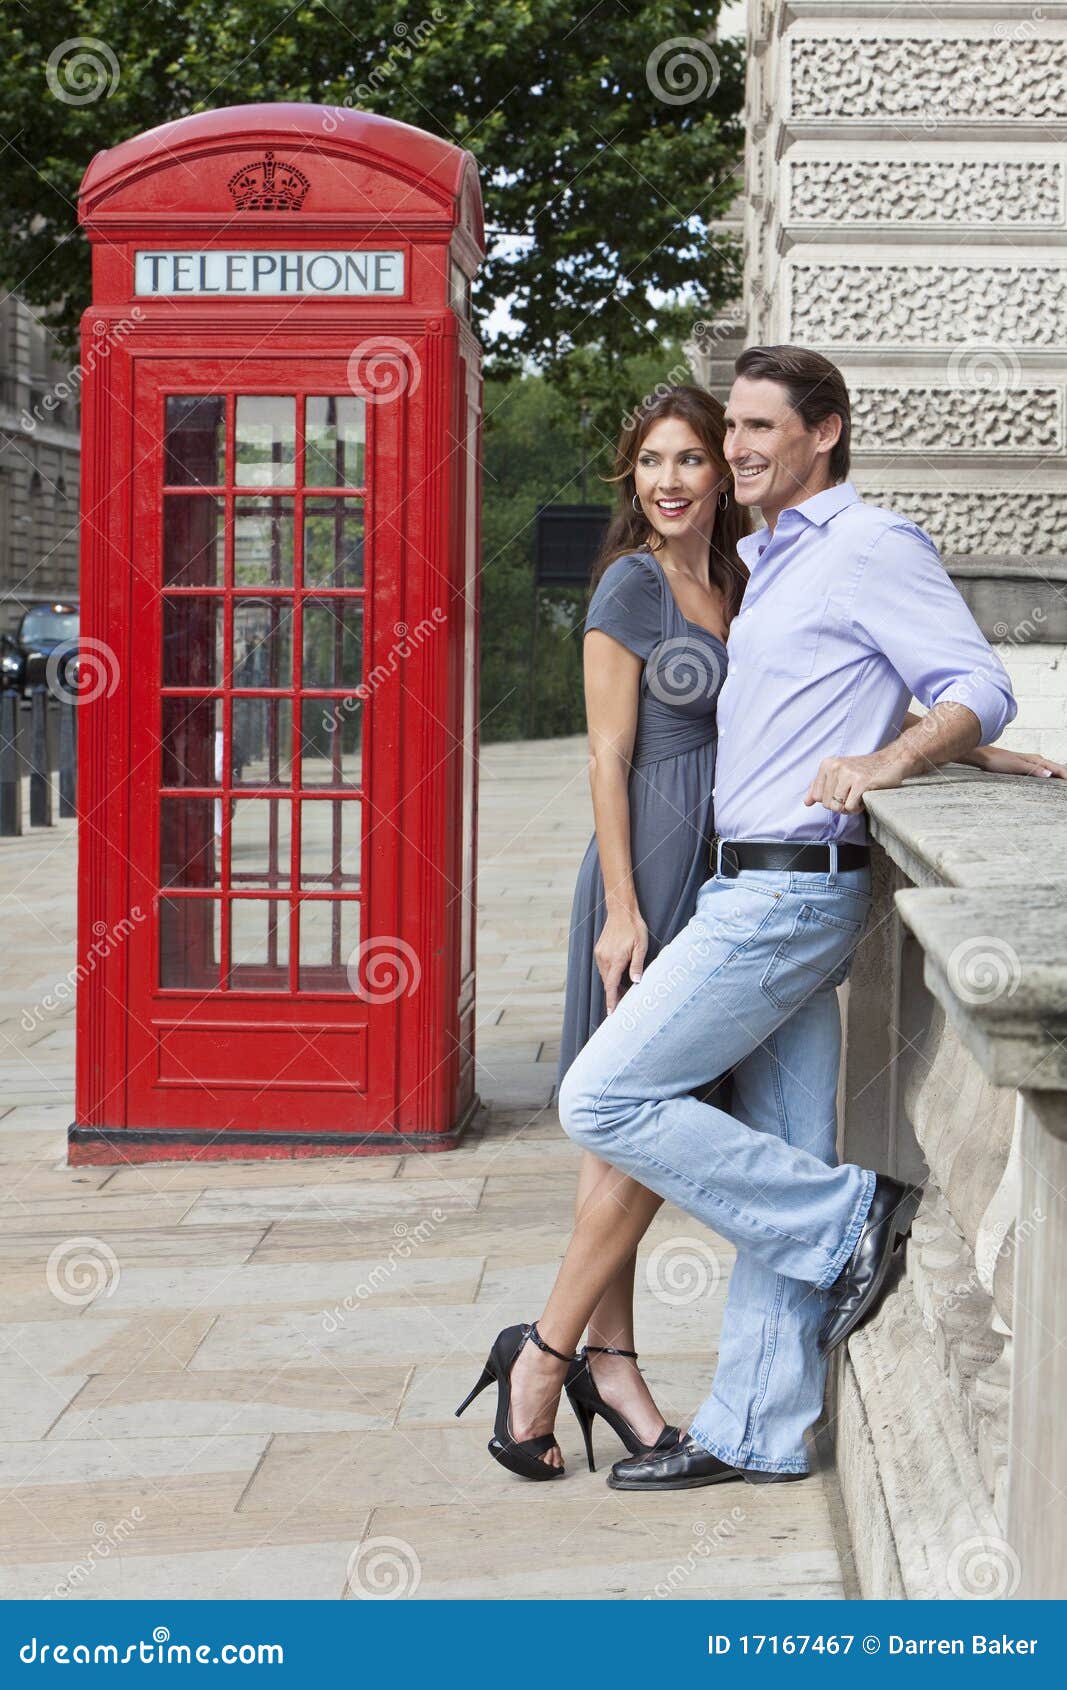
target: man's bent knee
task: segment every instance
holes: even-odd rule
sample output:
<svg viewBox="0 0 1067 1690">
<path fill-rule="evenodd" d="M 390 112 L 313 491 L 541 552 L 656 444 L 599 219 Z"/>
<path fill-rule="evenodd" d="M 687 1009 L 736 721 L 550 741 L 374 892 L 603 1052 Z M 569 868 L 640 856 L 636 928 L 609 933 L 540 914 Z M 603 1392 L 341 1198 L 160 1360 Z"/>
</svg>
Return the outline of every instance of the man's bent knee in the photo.
<svg viewBox="0 0 1067 1690">
<path fill-rule="evenodd" d="M 595 1095 L 580 1079 L 577 1072 L 578 1064 L 572 1063 L 561 1083 L 558 1098 L 558 1112 L 563 1129 L 574 1142 L 586 1148 L 595 1148 L 596 1141 L 603 1136 L 597 1129 Z"/>
</svg>

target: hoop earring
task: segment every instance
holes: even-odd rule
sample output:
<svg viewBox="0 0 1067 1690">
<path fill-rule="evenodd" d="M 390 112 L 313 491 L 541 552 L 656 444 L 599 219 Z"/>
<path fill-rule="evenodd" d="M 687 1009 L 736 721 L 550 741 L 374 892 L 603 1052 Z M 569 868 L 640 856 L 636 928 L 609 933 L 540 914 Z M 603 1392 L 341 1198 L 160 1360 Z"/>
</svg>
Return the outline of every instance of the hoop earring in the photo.
<svg viewBox="0 0 1067 1690">
<path fill-rule="evenodd" d="M 632 508 L 636 511 L 640 511 L 641 507 L 641 503 L 638 495 L 635 493 L 632 500 Z"/>
<path fill-rule="evenodd" d="M 729 507 L 729 496 L 724 489 L 718 494 L 717 504 L 720 512 L 725 513 Z"/>
</svg>

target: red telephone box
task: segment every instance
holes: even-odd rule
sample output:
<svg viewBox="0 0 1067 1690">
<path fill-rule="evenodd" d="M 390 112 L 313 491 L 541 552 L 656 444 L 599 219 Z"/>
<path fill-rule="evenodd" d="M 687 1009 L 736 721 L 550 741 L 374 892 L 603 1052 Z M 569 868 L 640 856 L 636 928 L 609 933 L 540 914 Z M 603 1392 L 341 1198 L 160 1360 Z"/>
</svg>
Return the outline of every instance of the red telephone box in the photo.
<svg viewBox="0 0 1067 1690">
<path fill-rule="evenodd" d="M 470 324 L 470 281 L 485 250 L 479 184 L 472 155 L 407 125 L 347 109 L 266 103 L 215 110 L 163 125 L 95 156 L 83 179 L 78 213 L 92 243 L 93 303 L 83 317 L 82 668 L 79 725 L 79 986 L 76 1120 L 70 1131 L 71 1162 L 339 1154 L 450 1147 L 473 1111 L 480 351 Z"/>
</svg>

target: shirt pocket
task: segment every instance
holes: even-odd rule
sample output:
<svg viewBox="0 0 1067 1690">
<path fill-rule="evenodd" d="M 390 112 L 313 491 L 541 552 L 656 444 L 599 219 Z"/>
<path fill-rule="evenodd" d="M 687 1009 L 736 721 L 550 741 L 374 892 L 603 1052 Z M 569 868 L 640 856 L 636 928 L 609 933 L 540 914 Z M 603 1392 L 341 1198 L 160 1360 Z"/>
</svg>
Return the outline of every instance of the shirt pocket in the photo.
<svg viewBox="0 0 1067 1690">
<path fill-rule="evenodd" d="M 777 1007 L 783 1009 L 797 1008 L 815 992 L 825 987 L 841 985 L 846 977 L 854 950 L 866 920 L 830 913 L 803 902 L 798 910 L 790 932 L 773 953 L 760 982 L 763 993 Z"/>
<path fill-rule="evenodd" d="M 760 666 L 771 672 L 802 679 L 809 678 L 816 669 L 822 639 L 830 609 L 830 595 L 826 592 L 805 597 L 791 582 L 789 593 L 778 600 L 767 620 L 757 659 Z"/>
</svg>

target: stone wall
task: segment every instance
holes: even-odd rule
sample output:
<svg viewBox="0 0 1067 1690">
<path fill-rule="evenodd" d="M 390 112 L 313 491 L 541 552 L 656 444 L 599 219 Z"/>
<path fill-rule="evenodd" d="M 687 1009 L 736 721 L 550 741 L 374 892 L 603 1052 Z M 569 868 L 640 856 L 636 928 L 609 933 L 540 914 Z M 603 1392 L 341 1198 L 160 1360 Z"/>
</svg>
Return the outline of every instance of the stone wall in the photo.
<svg viewBox="0 0 1067 1690">
<path fill-rule="evenodd" d="M 1067 4 L 1053 0 L 1038 9 L 1009 0 L 945 0 L 934 12 L 919 0 L 749 0 L 744 313 L 747 342 L 799 341 L 821 351 L 844 369 L 855 406 L 853 478 L 863 495 L 911 516 L 932 535 L 965 592 L 981 581 L 982 623 L 1017 683 L 1021 714 L 1004 742 L 1067 760 L 1067 173 Z"/>
<path fill-rule="evenodd" d="M 1067 785 L 984 775 L 957 767 L 867 799 L 873 840 L 875 905 L 848 984 L 843 1099 L 843 1155 L 927 1186 L 900 1278 L 877 1317 L 853 1337 L 837 1362 L 830 1422 L 861 1590 L 865 1598 L 1062 1597 L 1067 1593 L 1067 1465 L 1056 1421 L 1067 1383 L 1064 1275 L 1067 1270 L 1067 964 Z"/>
</svg>

